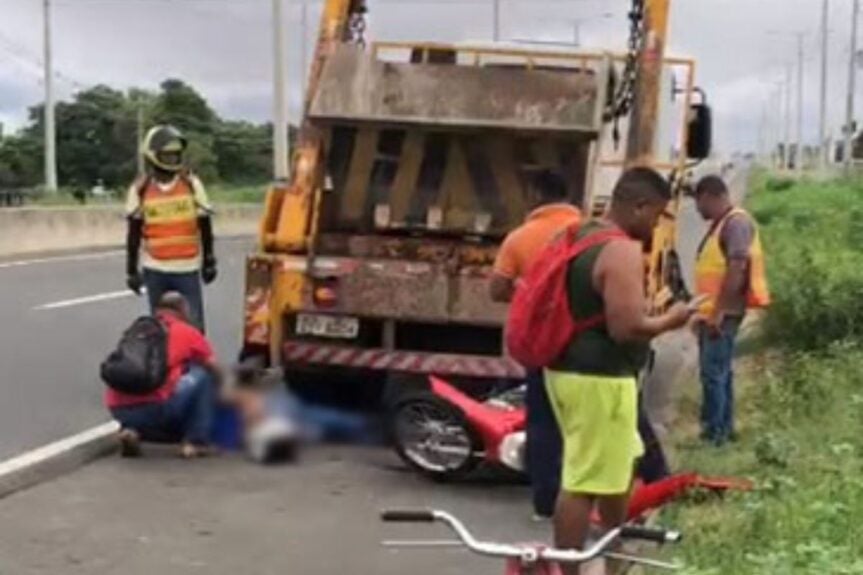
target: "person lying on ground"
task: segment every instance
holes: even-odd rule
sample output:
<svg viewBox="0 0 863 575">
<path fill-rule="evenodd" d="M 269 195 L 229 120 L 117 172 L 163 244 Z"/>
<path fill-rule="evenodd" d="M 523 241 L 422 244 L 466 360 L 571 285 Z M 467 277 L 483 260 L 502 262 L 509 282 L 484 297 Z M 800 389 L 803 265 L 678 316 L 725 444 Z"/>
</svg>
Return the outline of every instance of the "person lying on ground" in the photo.
<svg viewBox="0 0 863 575">
<path fill-rule="evenodd" d="M 242 427 L 243 444 L 249 457 L 256 462 L 269 464 L 293 462 L 296 458 L 300 444 L 300 434 L 297 423 L 297 410 L 280 373 L 269 373 L 265 370 L 241 364 L 234 368 L 233 384 L 223 390 L 222 401 L 236 410 Z"/>
<path fill-rule="evenodd" d="M 178 292 L 169 292 L 162 295 L 156 306 L 155 315 L 167 331 L 167 376 L 163 385 L 147 395 L 129 395 L 108 387 L 105 394 L 105 403 L 111 414 L 121 425 L 120 437 L 122 456 L 134 457 L 141 454 L 140 442 L 180 443 L 180 455 L 187 459 L 210 454 L 210 437 L 216 399 L 219 370 L 211 344 L 193 324 L 188 301 Z"/>
</svg>

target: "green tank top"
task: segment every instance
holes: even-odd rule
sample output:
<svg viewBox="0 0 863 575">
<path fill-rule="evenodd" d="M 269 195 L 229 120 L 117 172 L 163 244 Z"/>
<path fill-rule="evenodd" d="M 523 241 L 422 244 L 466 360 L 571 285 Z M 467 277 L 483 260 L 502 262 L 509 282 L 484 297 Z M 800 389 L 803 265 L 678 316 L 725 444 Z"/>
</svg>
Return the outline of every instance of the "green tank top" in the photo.
<svg viewBox="0 0 863 575">
<path fill-rule="evenodd" d="M 642 369 L 646 363 L 649 355 L 649 343 L 634 343 L 620 344 L 613 340 L 607 330 L 605 323 L 585 331 L 575 337 L 551 369 L 595 375 L 622 376 L 634 375 Z M 588 249 L 571 262 L 567 274 L 567 285 L 570 308 L 574 318 L 583 319 L 604 313 L 604 304 L 601 294 L 597 292 L 593 285 L 593 270 L 597 259 L 605 243 Z M 584 226 L 578 237 L 584 237 L 603 228 L 601 224 L 593 222 Z"/>
</svg>

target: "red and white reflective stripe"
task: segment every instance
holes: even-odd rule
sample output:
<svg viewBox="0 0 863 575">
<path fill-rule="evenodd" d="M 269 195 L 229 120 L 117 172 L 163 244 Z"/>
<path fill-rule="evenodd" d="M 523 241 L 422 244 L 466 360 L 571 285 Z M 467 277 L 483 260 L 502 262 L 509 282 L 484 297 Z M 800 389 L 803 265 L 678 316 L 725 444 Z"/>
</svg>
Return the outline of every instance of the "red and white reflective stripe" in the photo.
<svg viewBox="0 0 863 575">
<path fill-rule="evenodd" d="M 341 346 L 296 342 L 287 342 L 284 347 L 285 362 L 331 365 L 379 370 L 389 370 L 413 373 L 471 376 L 485 378 L 497 377 L 516 378 L 523 378 L 525 374 L 524 369 L 512 359 L 462 355 L 396 351 L 390 352 L 379 349 L 365 350 Z"/>
</svg>

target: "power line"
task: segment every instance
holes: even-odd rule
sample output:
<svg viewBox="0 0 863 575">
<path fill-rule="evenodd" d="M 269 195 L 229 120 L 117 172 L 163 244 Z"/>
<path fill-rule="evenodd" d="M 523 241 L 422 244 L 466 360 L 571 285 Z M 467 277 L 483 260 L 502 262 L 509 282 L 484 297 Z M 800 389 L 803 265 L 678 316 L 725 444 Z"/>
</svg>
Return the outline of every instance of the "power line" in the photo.
<svg viewBox="0 0 863 575">
<path fill-rule="evenodd" d="M 20 62 L 32 67 L 39 71 L 40 77 L 44 68 L 44 63 L 42 59 L 1 32 L 0 33 L 0 48 Z M 53 77 L 66 83 L 77 89 L 86 89 L 88 85 L 73 78 L 61 72 L 54 70 Z"/>
</svg>

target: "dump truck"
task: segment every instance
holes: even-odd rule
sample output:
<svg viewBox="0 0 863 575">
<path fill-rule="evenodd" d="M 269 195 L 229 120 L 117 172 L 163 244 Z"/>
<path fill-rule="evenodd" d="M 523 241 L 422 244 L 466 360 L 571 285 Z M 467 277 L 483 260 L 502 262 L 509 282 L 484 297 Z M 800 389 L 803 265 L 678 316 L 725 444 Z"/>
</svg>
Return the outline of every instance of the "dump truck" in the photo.
<svg viewBox="0 0 863 575">
<path fill-rule="evenodd" d="M 365 42 L 365 4 L 358 0 L 326 0 L 309 78 L 303 117 L 289 181 L 276 182 L 268 192 L 256 252 L 247 259 L 243 358 L 259 357 L 269 365 L 283 368 L 289 381 L 324 375 L 328 381 L 390 382 L 436 375 L 455 381 L 483 382 L 520 379 L 525 371 L 505 353 L 502 334 L 507 309 L 488 297 L 488 281 L 500 241 L 529 214 L 526 184 L 536 170 L 556 170 L 568 181 L 569 200 L 587 213 L 599 213 L 621 168 L 634 163 L 651 165 L 675 178 L 693 157 L 704 157 L 709 150 L 709 108 L 695 100 L 694 61 L 663 57 L 669 0 L 633 0 L 630 51 L 620 53 L 421 43 Z M 664 306 L 682 287 L 674 263 L 674 214 L 661 224 L 648 255 L 650 293 L 656 306 Z M 665 97 L 677 112 L 665 159 L 655 152 Z"/>
</svg>

